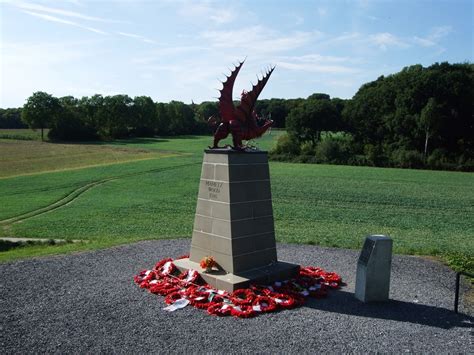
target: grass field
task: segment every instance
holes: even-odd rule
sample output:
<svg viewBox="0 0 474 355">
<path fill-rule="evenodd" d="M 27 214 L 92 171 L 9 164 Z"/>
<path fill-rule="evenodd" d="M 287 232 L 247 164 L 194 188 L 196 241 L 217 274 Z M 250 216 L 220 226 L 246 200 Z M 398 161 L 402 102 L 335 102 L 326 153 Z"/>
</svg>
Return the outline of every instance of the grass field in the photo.
<svg viewBox="0 0 474 355">
<path fill-rule="evenodd" d="M 190 237 L 192 229 L 203 149 L 211 143 L 211 137 L 186 137 L 125 140 L 106 144 L 80 145 L 81 149 L 92 152 L 83 160 L 72 151 L 68 153 L 79 165 L 73 166 L 59 154 L 55 168 L 61 171 L 51 172 L 51 163 L 55 161 L 53 154 L 46 160 L 39 159 L 37 150 L 17 150 L 33 167 L 21 167 L 4 161 L 1 145 L 0 170 L 4 176 L 21 174 L 29 169 L 46 172 L 0 179 L 0 236 L 82 239 L 89 242 L 59 246 L 39 246 L 14 249 L 0 253 L 0 260 L 102 247 L 144 239 Z M 395 253 L 441 256 L 455 268 L 473 272 L 474 248 L 474 175 L 466 173 L 339 166 L 271 163 L 272 189 L 277 239 L 282 242 L 303 243 L 359 249 L 366 234 L 388 234 L 393 238 Z M 93 163 L 96 148 L 125 157 L 125 162 L 98 161 Z M 270 149 L 280 132 L 273 132 L 258 142 L 262 149 Z M 36 142 L 47 146 L 41 155 L 47 155 L 47 148 L 56 149 L 54 144 Z"/>
<path fill-rule="evenodd" d="M 2 168 L 0 171 L 0 178 L 24 175 L 29 175 L 42 172 L 49 172 L 61 170 L 68 170 L 93 166 L 120 163 L 131 161 L 151 159 L 165 155 L 171 155 L 155 151 L 143 149 L 125 149 L 118 146 L 109 146 L 78 144 L 55 144 L 46 142 L 22 140 L 0 139 L 0 165 Z"/>
<path fill-rule="evenodd" d="M 40 129 L 36 130 L 26 129 L 0 129 L 0 139 L 6 139 L 29 140 L 41 140 L 41 131 Z M 49 129 L 44 129 L 44 139 L 47 140 L 47 135 L 49 131 Z"/>
</svg>

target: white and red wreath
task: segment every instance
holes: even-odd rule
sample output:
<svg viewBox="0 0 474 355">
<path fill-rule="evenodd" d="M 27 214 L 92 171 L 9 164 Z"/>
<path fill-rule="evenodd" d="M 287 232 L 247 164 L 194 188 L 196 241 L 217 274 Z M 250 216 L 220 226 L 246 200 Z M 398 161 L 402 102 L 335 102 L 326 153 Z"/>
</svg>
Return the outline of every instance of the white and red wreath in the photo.
<svg viewBox="0 0 474 355">
<path fill-rule="evenodd" d="M 180 274 L 170 257 L 159 261 L 152 270 L 144 270 L 134 277 L 135 283 L 152 293 L 165 296 L 165 301 L 168 305 L 172 305 L 180 301 L 181 307 L 189 304 L 196 308 L 207 310 L 209 314 L 219 316 L 232 316 L 244 318 L 254 317 L 258 314 L 297 307 L 302 305 L 307 297 L 321 298 L 326 297 L 329 289 L 339 289 L 342 285 L 342 279 L 338 274 L 315 267 L 300 267 L 299 273 L 295 278 L 275 283 L 271 285 L 252 285 L 246 289 L 240 289 L 230 293 L 226 291 L 214 289 L 204 281 L 196 270 L 188 270 Z"/>
</svg>

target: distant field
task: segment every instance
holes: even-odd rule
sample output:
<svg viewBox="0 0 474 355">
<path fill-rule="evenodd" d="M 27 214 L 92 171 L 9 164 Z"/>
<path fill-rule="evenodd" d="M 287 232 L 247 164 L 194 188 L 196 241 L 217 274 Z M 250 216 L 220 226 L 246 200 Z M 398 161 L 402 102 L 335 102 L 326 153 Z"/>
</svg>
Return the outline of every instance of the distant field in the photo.
<svg viewBox="0 0 474 355">
<path fill-rule="evenodd" d="M 158 159 L 141 160 L 69 170 L 0 179 L 0 236 L 15 236 L 90 240 L 86 244 L 18 249 L 0 253 L 0 260 L 25 256 L 107 246 L 141 239 L 187 237 L 191 235 L 203 149 L 212 142 L 211 137 L 190 137 L 142 139 L 95 145 L 96 148 L 132 150 L 139 154 L 157 154 Z M 456 268 L 473 271 L 474 249 L 474 175 L 465 173 L 341 166 L 271 163 L 272 189 L 277 237 L 278 241 L 315 244 L 336 247 L 359 248 L 366 234 L 387 233 L 393 238 L 395 252 L 400 253 L 442 256 Z M 262 149 L 271 148 L 280 132 L 274 132 L 260 141 Z M 41 209 L 58 201 L 60 205 L 47 213 L 34 215 Z M 163 158 L 171 152 L 181 154 Z"/>
<path fill-rule="evenodd" d="M 21 129 L 0 129 L 0 139 L 7 139 L 28 140 L 41 140 L 41 130 Z M 47 140 L 47 135 L 49 131 L 49 129 L 44 129 L 44 139 Z"/>
<path fill-rule="evenodd" d="M 67 170 L 71 169 L 97 165 L 111 164 L 135 160 L 156 158 L 164 154 L 153 151 L 143 149 L 125 148 L 110 146 L 79 144 L 55 144 L 46 142 L 22 140 L 0 139 L 0 178 L 28 174 L 61 170 Z"/>
</svg>

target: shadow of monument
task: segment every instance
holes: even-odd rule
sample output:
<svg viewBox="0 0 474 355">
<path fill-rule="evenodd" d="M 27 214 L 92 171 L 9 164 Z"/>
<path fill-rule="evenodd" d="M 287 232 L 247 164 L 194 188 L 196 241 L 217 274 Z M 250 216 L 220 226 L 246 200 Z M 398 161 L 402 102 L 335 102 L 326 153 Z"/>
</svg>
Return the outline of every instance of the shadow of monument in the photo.
<svg viewBox="0 0 474 355">
<path fill-rule="evenodd" d="M 324 299 L 308 299 L 303 306 L 328 312 L 373 318 L 385 319 L 424 325 L 446 329 L 457 327 L 474 327 L 474 317 L 462 314 L 456 314 L 453 310 L 426 305 L 396 300 L 390 300 L 386 302 L 374 303 L 364 303 L 356 299 L 353 293 L 338 290 L 329 293 L 328 298 Z"/>
</svg>

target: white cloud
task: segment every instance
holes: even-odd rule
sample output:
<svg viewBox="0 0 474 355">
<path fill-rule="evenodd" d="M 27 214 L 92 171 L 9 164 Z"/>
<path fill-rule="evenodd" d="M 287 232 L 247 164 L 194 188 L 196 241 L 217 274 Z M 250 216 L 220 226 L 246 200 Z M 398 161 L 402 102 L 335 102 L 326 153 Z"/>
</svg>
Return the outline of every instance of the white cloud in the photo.
<svg viewBox="0 0 474 355">
<path fill-rule="evenodd" d="M 407 48 L 409 45 L 396 36 L 390 33 L 384 32 L 385 33 L 380 33 L 374 34 L 369 36 L 368 40 L 370 44 L 376 45 L 379 49 L 383 50 L 387 50 L 390 47 L 392 47 Z"/>
<path fill-rule="evenodd" d="M 249 54 L 256 55 L 266 53 L 276 53 L 285 51 L 303 46 L 320 37 L 322 34 L 316 31 L 312 32 L 305 32 L 297 31 L 287 35 L 283 35 L 275 31 L 260 25 L 248 27 L 237 30 L 223 31 L 206 31 L 201 33 L 201 37 L 210 43 L 212 47 L 239 49 Z"/>
<path fill-rule="evenodd" d="M 358 71 L 349 67 L 337 65 L 323 65 L 315 63 L 292 63 L 279 61 L 276 63 L 278 67 L 280 67 L 292 70 L 297 70 L 309 72 L 324 73 L 339 74 L 346 73 L 344 74 L 350 73 L 354 73 Z"/>
<path fill-rule="evenodd" d="M 305 22 L 304 17 L 303 17 L 299 15 L 295 14 L 294 13 L 293 18 L 295 22 L 294 24 L 297 26 L 301 25 Z"/>
<path fill-rule="evenodd" d="M 321 17 L 323 17 L 327 15 L 328 14 L 328 10 L 325 8 L 319 7 L 317 10 L 318 15 Z"/>
<path fill-rule="evenodd" d="M 436 42 L 433 41 L 427 38 L 417 37 L 419 36 L 414 36 L 413 39 L 414 43 L 420 45 L 424 47 L 431 47 L 436 45 Z"/>
<path fill-rule="evenodd" d="M 118 32 L 116 33 L 122 36 L 131 38 L 139 40 L 143 42 L 148 43 L 154 44 L 157 42 L 140 35 L 130 33 L 122 32 Z"/>
<path fill-rule="evenodd" d="M 203 21 L 210 20 L 214 23 L 219 24 L 224 24 L 232 22 L 236 17 L 236 13 L 235 9 L 231 8 L 225 8 L 219 5 L 219 3 L 210 1 L 183 0 L 181 1 L 174 1 L 173 3 L 179 5 L 178 14 L 191 20 L 196 21 Z"/>
<path fill-rule="evenodd" d="M 340 74 L 355 73 L 359 71 L 358 69 L 345 65 L 340 64 L 350 62 L 350 58 L 344 57 L 324 56 L 317 54 L 309 54 L 309 55 L 286 57 L 282 57 L 276 62 L 276 66 L 291 70 L 321 73 Z"/>
<path fill-rule="evenodd" d="M 433 28 L 429 36 L 430 39 L 434 40 L 438 40 L 446 36 L 452 32 L 453 31 L 451 26 L 439 26 L 441 27 L 437 27 Z"/>
<path fill-rule="evenodd" d="M 78 0 L 63 0 L 65 1 L 72 4 L 76 6 L 83 6 L 83 4 Z"/>
<path fill-rule="evenodd" d="M 47 21 L 60 23 L 73 26 L 87 30 L 93 32 L 104 35 L 107 35 L 107 33 L 103 31 L 89 26 L 85 26 L 75 22 L 63 19 L 53 16 L 34 12 L 25 10 L 21 11 L 29 15 L 37 17 L 43 19 Z"/>
<path fill-rule="evenodd" d="M 117 32 L 117 34 L 127 37 L 138 39 L 142 39 L 143 37 L 139 35 L 129 33 L 121 32 Z"/>
<path fill-rule="evenodd" d="M 169 57 L 181 54 L 195 52 L 203 52 L 208 50 L 210 48 L 199 46 L 178 46 L 174 47 L 165 47 L 151 50 L 143 53 L 139 56 L 132 58 L 131 63 L 139 65 L 153 65 L 158 62 L 165 58 L 167 62 L 171 59 Z"/>
<path fill-rule="evenodd" d="M 415 36 L 414 35 L 413 40 L 415 43 L 424 47 L 431 47 L 438 46 L 438 42 L 443 38 L 450 34 L 452 31 L 452 27 L 450 26 L 439 26 L 441 27 L 436 27 L 432 29 L 428 35 L 424 37 Z"/>
<path fill-rule="evenodd" d="M 37 4 L 20 2 L 18 3 L 12 2 L 11 4 L 15 6 L 24 10 L 29 10 L 29 11 L 50 13 L 67 17 L 71 17 L 83 20 L 103 22 L 120 22 L 118 21 L 91 16 L 85 15 L 77 12 L 53 8 Z"/>
<path fill-rule="evenodd" d="M 341 43 L 339 42 L 354 41 L 358 41 L 362 39 L 362 35 L 360 33 L 356 32 L 345 32 L 335 37 L 331 38 L 328 39 L 323 42 L 319 43 L 321 45 L 337 45 Z"/>
</svg>

